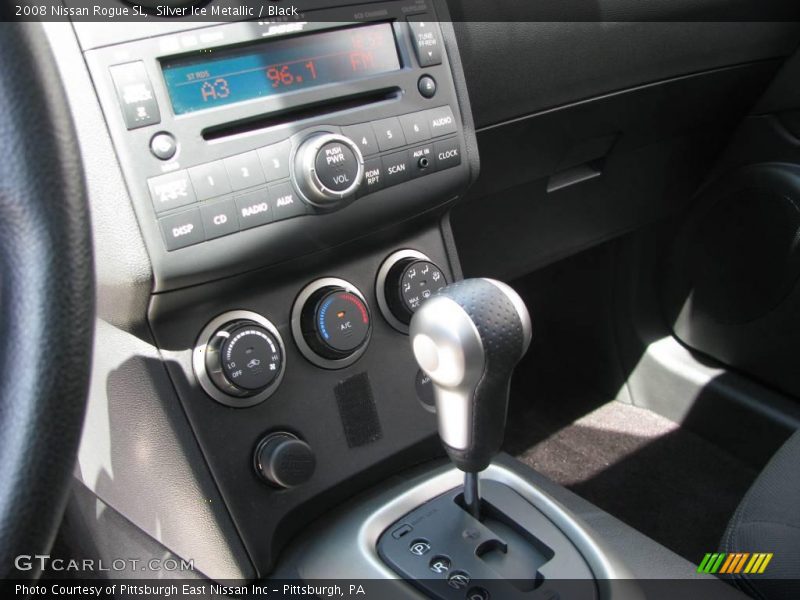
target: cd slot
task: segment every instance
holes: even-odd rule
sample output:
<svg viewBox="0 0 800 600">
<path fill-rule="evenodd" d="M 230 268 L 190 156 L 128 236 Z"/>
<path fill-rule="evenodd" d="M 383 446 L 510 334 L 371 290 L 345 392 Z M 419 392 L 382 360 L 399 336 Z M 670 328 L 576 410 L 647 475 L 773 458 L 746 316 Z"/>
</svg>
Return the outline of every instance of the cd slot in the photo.
<svg viewBox="0 0 800 600">
<path fill-rule="evenodd" d="M 383 102 L 397 100 L 401 97 L 401 91 L 397 86 L 368 92 L 345 96 L 321 102 L 294 107 L 283 110 L 206 128 L 202 132 L 203 138 L 207 141 L 214 141 L 233 136 L 309 119 L 324 117 L 342 111 L 357 108 L 363 108 Z"/>
</svg>

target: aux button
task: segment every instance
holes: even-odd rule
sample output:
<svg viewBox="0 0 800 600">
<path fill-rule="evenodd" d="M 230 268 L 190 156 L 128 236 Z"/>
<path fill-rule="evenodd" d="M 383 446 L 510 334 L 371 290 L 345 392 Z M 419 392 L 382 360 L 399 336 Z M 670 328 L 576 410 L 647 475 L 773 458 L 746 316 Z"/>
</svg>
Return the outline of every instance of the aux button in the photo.
<svg viewBox="0 0 800 600">
<path fill-rule="evenodd" d="M 306 201 L 318 207 L 330 207 L 354 195 L 361 183 L 364 172 L 364 161 L 360 150 L 354 142 L 345 136 L 333 134 L 317 134 L 304 141 L 299 148 L 295 156 L 294 167 L 295 180 Z"/>
</svg>

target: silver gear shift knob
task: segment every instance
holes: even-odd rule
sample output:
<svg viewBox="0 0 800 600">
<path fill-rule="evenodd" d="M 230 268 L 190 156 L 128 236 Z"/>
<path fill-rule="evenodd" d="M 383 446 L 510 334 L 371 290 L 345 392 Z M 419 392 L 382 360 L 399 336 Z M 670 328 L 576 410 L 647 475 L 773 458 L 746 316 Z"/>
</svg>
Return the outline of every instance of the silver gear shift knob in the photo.
<svg viewBox="0 0 800 600">
<path fill-rule="evenodd" d="M 452 461 L 466 473 L 476 473 L 486 468 L 502 444 L 506 418 L 510 382 L 513 369 L 527 350 L 531 340 L 531 323 L 529 314 L 520 296 L 505 283 L 489 279 L 469 279 L 449 285 L 424 303 L 411 319 L 409 334 L 414 354 L 421 369 L 431 378 L 434 388 L 440 437 Z"/>
</svg>

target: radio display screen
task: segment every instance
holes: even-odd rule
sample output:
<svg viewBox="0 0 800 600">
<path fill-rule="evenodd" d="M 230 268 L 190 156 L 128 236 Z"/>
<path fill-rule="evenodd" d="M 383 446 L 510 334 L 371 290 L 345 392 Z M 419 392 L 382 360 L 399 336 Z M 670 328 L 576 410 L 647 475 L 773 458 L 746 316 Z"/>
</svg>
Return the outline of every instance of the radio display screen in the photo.
<svg viewBox="0 0 800 600">
<path fill-rule="evenodd" d="M 399 69 L 400 65 L 391 23 L 380 23 L 263 42 L 253 45 L 210 50 L 199 54 L 161 59 L 161 66 L 174 111 L 178 115 L 326 84 L 354 80 Z"/>
</svg>

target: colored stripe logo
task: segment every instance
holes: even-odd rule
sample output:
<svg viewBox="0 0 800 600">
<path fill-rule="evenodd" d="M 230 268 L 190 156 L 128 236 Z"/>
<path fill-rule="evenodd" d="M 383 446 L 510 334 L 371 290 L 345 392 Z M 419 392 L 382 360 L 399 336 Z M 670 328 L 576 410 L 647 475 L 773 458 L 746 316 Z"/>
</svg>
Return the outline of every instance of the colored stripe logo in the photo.
<svg viewBox="0 0 800 600">
<path fill-rule="evenodd" d="M 718 574 L 737 574 L 741 573 L 752 574 L 760 574 L 764 573 L 773 556 L 773 553 L 707 553 L 704 557 L 697 569 L 697 573 Z"/>
</svg>

